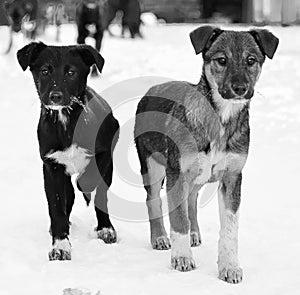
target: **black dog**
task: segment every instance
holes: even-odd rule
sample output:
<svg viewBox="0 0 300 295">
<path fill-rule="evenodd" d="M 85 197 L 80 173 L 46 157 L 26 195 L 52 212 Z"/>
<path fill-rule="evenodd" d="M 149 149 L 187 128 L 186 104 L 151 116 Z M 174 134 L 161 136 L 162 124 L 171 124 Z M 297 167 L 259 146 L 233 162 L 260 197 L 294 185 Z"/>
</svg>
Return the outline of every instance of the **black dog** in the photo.
<svg viewBox="0 0 300 295">
<path fill-rule="evenodd" d="M 138 0 L 107 0 L 102 8 L 103 20 L 103 27 L 108 30 L 108 27 L 115 17 L 118 11 L 120 11 L 123 13 L 122 22 L 122 36 L 124 36 L 125 30 L 128 29 L 132 38 L 134 38 L 137 36 L 142 37 L 140 30 L 140 26 L 141 22 L 140 18 L 141 14 L 141 9 L 140 4 Z"/>
<path fill-rule="evenodd" d="M 133 38 L 137 37 L 135 36 L 142 37 L 140 30 L 141 19 L 140 18 L 141 14 L 141 10 L 140 5 L 138 0 L 128 0 L 125 6 L 124 6 L 122 22 L 122 36 L 124 36 L 125 30 L 128 29 L 132 38 Z"/>
<path fill-rule="evenodd" d="M 6 51 L 7 54 L 11 49 L 13 41 L 13 33 L 19 33 L 22 29 L 24 33 L 29 39 L 34 39 L 36 35 L 37 26 L 38 0 L 9 0 L 4 3 L 4 7 L 9 21 L 10 27 L 10 39 L 8 48 Z"/>
<path fill-rule="evenodd" d="M 83 193 L 88 204 L 90 200 L 90 193 L 96 189 L 95 208 L 98 222 L 97 229 L 98 237 L 106 243 L 116 243 L 116 233 L 111 223 L 107 209 L 107 192 L 112 180 L 113 165 L 112 154 L 118 138 L 119 130 L 118 121 L 114 118 L 110 107 L 107 102 L 86 85 L 91 65 L 96 64 L 100 72 L 104 64 L 104 59 L 95 49 L 88 45 L 55 47 L 33 42 L 17 52 L 18 61 L 24 71 L 30 67 L 37 89 L 41 103 L 41 111 L 38 129 L 38 135 L 40 150 L 40 155 L 43 161 L 44 182 L 51 222 L 51 232 L 53 240 L 52 248 L 49 254 L 49 260 L 66 260 L 71 258 L 71 245 L 68 238 L 69 234 L 69 218 L 74 201 L 74 191 L 71 181 L 71 175 L 78 173 L 77 186 Z"/>
<path fill-rule="evenodd" d="M 103 31 L 100 12 L 100 6 L 99 1 L 95 0 L 85 0 L 79 4 L 76 11 L 76 22 L 78 30 L 78 34 L 77 43 L 80 44 L 84 44 L 87 37 L 93 37 L 95 40 L 95 47 L 98 52 L 100 52 L 103 35 Z M 97 75 L 97 70 L 94 66 L 92 70 L 92 75 Z"/>
</svg>

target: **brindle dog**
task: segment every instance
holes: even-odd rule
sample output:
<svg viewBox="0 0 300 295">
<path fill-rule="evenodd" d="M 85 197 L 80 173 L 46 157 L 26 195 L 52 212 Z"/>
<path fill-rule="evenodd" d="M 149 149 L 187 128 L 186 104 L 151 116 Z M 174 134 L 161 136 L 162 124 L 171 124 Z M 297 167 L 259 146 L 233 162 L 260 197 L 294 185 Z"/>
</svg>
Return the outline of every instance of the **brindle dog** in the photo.
<svg viewBox="0 0 300 295">
<path fill-rule="evenodd" d="M 236 31 L 226 31 L 209 26 L 202 26 L 190 33 L 190 37 L 196 53 L 202 53 L 204 62 L 202 76 L 198 85 L 192 85 L 186 82 L 169 82 L 151 88 L 138 104 L 135 128 L 135 140 L 140 162 L 144 185 L 147 192 L 147 202 L 151 231 L 151 242 L 154 249 L 168 249 L 172 244 L 171 262 L 173 268 L 183 272 L 194 269 L 195 265 L 190 246 L 198 246 L 201 242 L 200 232 L 197 220 L 197 201 L 198 191 L 206 183 L 219 181 L 219 204 L 221 228 L 220 233 L 218 260 L 219 278 L 230 283 L 239 283 L 242 279 L 242 270 L 239 265 L 237 254 L 238 250 L 238 217 L 241 194 L 242 171 L 247 158 L 249 146 L 249 105 L 254 92 L 254 87 L 257 81 L 266 56 L 271 59 L 276 51 L 279 41 L 273 34 L 266 30 Z M 166 178 L 167 195 L 171 230 L 171 244 L 164 227 L 161 206 L 160 191 L 164 178 Z"/>
</svg>

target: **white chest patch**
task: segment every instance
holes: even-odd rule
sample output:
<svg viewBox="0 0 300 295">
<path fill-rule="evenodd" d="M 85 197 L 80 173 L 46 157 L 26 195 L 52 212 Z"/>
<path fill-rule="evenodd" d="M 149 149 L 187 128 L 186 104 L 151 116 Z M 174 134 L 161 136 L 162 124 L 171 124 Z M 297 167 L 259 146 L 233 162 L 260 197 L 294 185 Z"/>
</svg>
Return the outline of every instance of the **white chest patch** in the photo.
<svg viewBox="0 0 300 295">
<path fill-rule="evenodd" d="M 216 170 L 216 166 L 218 165 L 218 169 L 221 170 L 221 169 L 225 169 L 225 161 L 226 163 L 225 157 L 226 157 L 224 153 L 220 152 L 215 152 L 213 151 L 207 155 L 204 153 L 199 153 L 200 173 L 198 177 L 196 178 L 195 183 L 198 184 L 203 184 L 207 182 L 208 182 L 212 175 L 213 171 L 213 169 Z"/>
<path fill-rule="evenodd" d="M 243 154 L 227 153 L 214 150 L 207 154 L 203 152 L 193 155 L 183 156 L 181 159 L 181 171 L 185 172 L 189 170 L 199 174 L 195 180 L 195 184 L 204 184 L 208 182 L 213 178 L 217 179 L 221 178 L 222 174 L 225 170 L 232 171 L 241 171 L 245 163 L 247 158 L 247 154 Z"/>
<path fill-rule="evenodd" d="M 213 151 L 207 155 L 204 153 L 200 153 L 199 158 L 201 159 L 200 163 L 201 171 L 200 175 L 197 178 L 195 182 L 197 184 L 203 184 L 209 181 L 213 177 L 219 180 L 222 176 L 222 173 L 227 170 L 232 172 L 237 171 L 241 171 L 247 159 L 247 155 L 245 154 L 228 153 L 216 151 Z M 203 164 L 201 166 L 201 160 Z"/>
<path fill-rule="evenodd" d="M 61 122 L 64 126 L 65 128 L 67 123 L 68 123 L 68 119 L 66 115 L 64 115 L 62 111 L 64 110 L 60 109 L 58 111 L 58 118 L 60 122 L 61 120 Z"/>
<path fill-rule="evenodd" d="M 219 109 L 219 114 L 221 118 L 222 123 L 226 123 L 231 117 L 235 117 L 244 107 L 249 102 L 245 99 L 237 99 L 239 100 L 229 99 L 227 100 L 222 98 L 218 91 L 214 89 L 212 92 L 212 96 L 214 101 L 217 105 Z"/>
<path fill-rule="evenodd" d="M 72 175 L 77 173 L 82 174 L 89 163 L 91 158 L 93 155 L 86 150 L 87 149 L 82 148 L 75 144 L 73 144 L 68 148 L 63 151 L 57 151 L 53 153 L 50 153 L 46 156 L 47 158 L 55 160 L 57 163 L 65 165 L 67 174 Z"/>
<path fill-rule="evenodd" d="M 52 105 L 48 105 L 47 104 L 46 109 L 50 110 L 52 116 L 53 112 L 58 112 L 57 115 L 59 121 L 61 122 L 65 129 L 68 122 L 68 118 L 63 112 L 64 108 L 65 109 L 68 111 L 69 111 L 69 107 L 61 106 Z"/>
</svg>

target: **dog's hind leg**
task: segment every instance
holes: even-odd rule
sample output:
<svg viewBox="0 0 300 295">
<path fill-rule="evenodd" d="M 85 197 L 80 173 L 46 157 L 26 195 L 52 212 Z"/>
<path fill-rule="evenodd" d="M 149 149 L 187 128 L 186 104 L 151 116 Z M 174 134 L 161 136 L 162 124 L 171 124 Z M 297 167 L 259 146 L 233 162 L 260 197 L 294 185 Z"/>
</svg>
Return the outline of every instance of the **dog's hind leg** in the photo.
<svg viewBox="0 0 300 295">
<path fill-rule="evenodd" d="M 100 52 L 102 42 L 103 36 L 103 31 L 100 29 L 99 28 L 95 35 L 94 38 L 95 36 L 95 47 L 98 52 Z"/>
<path fill-rule="evenodd" d="M 127 26 L 129 27 L 129 30 L 131 38 L 134 39 L 135 37 L 135 32 L 136 34 L 134 27 L 131 25 Z"/>
<path fill-rule="evenodd" d="M 167 184 L 167 192 L 169 212 L 171 231 L 171 245 L 172 249 L 171 256 L 171 263 L 173 268 L 180 271 L 189 271 L 195 268 L 195 263 L 192 254 L 190 246 L 190 226 L 188 216 L 188 208 L 189 184 L 183 175 L 179 171 L 167 168 L 166 172 Z"/>
<path fill-rule="evenodd" d="M 239 266 L 238 257 L 238 211 L 240 203 L 241 184 L 242 176 L 241 174 L 233 175 L 225 174 L 220 184 L 218 196 L 219 198 L 220 223 L 221 227 L 220 231 L 218 260 L 219 278 L 230 283 L 238 283 L 242 281 L 243 272 Z"/>
<path fill-rule="evenodd" d="M 165 250 L 169 249 L 171 245 L 169 240 L 164 226 L 162 208 L 162 202 L 160 197 L 160 193 L 162 186 L 163 180 L 165 176 L 165 167 L 157 162 L 150 156 L 147 160 L 141 159 L 141 171 L 143 178 L 144 186 L 147 192 L 147 205 L 150 224 L 151 236 L 151 243 L 153 248 L 159 250 Z"/>
<path fill-rule="evenodd" d="M 96 190 L 95 201 L 95 208 L 98 224 L 96 229 L 98 238 L 102 239 L 106 243 L 115 243 L 117 240 L 117 235 L 115 230 L 110 220 L 108 211 L 107 200 L 107 193 L 110 186 L 112 182 L 113 164 L 111 156 L 110 151 L 108 152 L 104 152 L 96 156 L 99 172 L 101 176 L 99 184 Z"/>
<path fill-rule="evenodd" d="M 188 211 L 190 223 L 191 230 L 190 233 L 190 243 L 192 247 L 200 246 L 201 242 L 201 237 L 198 223 L 197 218 L 197 202 L 199 187 L 194 187 L 190 193 L 188 199 Z"/>
<path fill-rule="evenodd" d="M 50 163 L 44 163 L 43 167 L 44 177 L 44 183 L 51 223 L 52 247 L 49 253 L 49 260 L 71 260 L 71 245 L 68 238 L 69 234 L 69 216 L 74 200 L 74 191 L 72 188 L 71 177 L 65 174 L 65 168 L 63 165 Z"/>
</svg>

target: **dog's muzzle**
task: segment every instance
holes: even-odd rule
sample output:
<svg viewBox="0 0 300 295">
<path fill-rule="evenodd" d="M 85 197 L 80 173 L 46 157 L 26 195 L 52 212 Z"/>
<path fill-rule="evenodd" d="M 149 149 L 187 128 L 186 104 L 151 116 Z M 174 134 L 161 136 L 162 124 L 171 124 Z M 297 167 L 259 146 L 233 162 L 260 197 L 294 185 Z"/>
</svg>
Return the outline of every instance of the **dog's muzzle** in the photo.
<svg viewBox="0 0 300 295">
<path fill-rule="evenodd" d="M 220 90 L 219 91 L 219 92 L 223 99 L 228 100 L 237 100 L 235 101 L 244 100 L 250 100 L 252 97 L 254 92 L 252 88 L 249 84 L 245 83 L 233 83 L 231 84 L 230 84 L 226 87 Z"/>
<path fill-rule="evenodd" d="M 63 93 L 60 91 L 51 91 L 49 95 L 49 98 L 52 104 L 56 105 L 60 105 L 63 101 Z"/>
<path fill-rule="evenodd" d="M 245 83 L 233 83 L 231 86 L 231 88 L 234 93 L 235 94 L 240 97 L 242 97 L 247 93 L 249 89 L 249 85 Z"/>
</svg>

